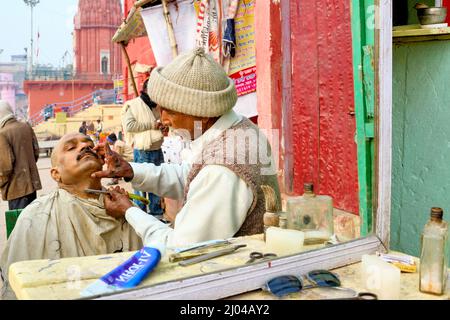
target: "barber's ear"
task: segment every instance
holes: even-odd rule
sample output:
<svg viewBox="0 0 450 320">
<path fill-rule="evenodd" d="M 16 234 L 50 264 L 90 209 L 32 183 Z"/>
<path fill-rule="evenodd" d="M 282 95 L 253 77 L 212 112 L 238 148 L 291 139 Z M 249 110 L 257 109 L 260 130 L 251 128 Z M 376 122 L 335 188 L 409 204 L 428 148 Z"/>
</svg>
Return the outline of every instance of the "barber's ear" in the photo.
<svg viewBox="0 0 450 320">
<path fill-rule="evenodd" d="M 57 182 L 61 182 L 61 176 L 57 167 L 52 167 L 50 173 L 51 173 L 51 177 Z"/>
<path fill-rule="evenodd" d="M 211 118 L 203 118 L 201 119 L 202 125 L 203 130 L 205 128 L 206 128 L 210 119 Z"/>
</svg>

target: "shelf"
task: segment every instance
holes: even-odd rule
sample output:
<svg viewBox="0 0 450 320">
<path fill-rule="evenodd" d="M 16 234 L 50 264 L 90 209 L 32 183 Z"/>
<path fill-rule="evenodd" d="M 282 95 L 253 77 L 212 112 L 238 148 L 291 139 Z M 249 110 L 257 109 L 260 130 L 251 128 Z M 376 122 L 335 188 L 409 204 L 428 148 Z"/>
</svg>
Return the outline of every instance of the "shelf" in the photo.
<svg viewBox="0 0 450 320">
<path fill-rule="evenodd" d="M 393 42 L 418 42 L 422 41 L 443 40 L 450 40 L 450 27 L 430 29 L 424 29 L 419 26 L 421 25 L 407 25 L 405 26 L 397 26 L 393 28 Z"/>
</svg>

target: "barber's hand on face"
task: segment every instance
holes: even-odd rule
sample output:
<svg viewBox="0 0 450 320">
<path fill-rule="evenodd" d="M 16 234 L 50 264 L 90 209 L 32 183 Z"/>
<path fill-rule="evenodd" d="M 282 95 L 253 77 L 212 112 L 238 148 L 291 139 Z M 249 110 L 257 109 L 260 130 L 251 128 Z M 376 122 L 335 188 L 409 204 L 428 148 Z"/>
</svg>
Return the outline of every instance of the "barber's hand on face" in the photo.
<svg viewBox="0 0 450 320">
<path fill-rule="evenodd" d="M 128 194 L 122 187 L 116 186 L 115 188 L 111 188 L 108 190 L 110 194 L 106 194 L 104 199 L 105 207 L 107 214 L 115 218 L 120 218 L 125 216 L 126 210 L 133 206 L 131 201 L 128 196 Z"/>
<path fill-rule="evenodd" d="M 169 131 L 169 127 L 158 121 L 157 124 L 157 129 L 159 129 L 165 136 Z"/>
<path fill-rule="evenodd" d="M 94 178 L 126 178 L 130 180 L 133 178 L 134 174 L 133 170 L 130 164 L 126 161 L 117 153 L 111 150 L 108 143 L 100 143 L 92 149 L 101 157 L 105 159 L 105 163 L 107 164 L 107 169 L 103 171 L 98 171 L 90 175 Z"/>
</svg>

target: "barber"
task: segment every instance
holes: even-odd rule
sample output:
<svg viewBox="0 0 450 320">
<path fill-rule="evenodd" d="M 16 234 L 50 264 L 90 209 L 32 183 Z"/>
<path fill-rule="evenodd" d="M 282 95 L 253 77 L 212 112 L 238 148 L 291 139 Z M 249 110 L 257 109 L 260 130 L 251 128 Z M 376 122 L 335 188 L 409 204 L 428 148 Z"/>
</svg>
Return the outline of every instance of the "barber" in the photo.
<svg viewBox="0 0 450 320">
<path fill-rule="evenodd" d="M 188 135 L 192 138 L 190 153 L 181 164 L 164 163 L 159 166 L 147 163 L 128 163 L 116 153 L 110 151 L 108 146 L 101 144 L 96 147 L 98 154 L 105 157 L 108 169 L 92 174 L 97 177 L 122 178 L 131 182 L 134 189 L 157 194 L 163 197 L 184 200 L 184 205 L 178 213 L 173 226 L 166 225 L 133 205 L 122 188 L 116 187 L 111 189 L 111 195 L 105 199 L 105 205 L 109 214 L 117 218 L 124 217 L 142 238 L 144 243 L 155 241 L 171 246 L 182 245 L 214 239 L 263 233 L 263 215 L 265 211 L 265 201 L 261 185 L 268 185 L 275 191 L 280 201 L 278 182 L 271 159 L 270 148 L 266 138 L 252 122 L 232 110 L 237 100 L 237 94 L 233 80 L 228 77 L 223 68 L 200 48 L 179 56 L 166 66 L 156 68 L 152 73 L 149 80 L 148 91 L 149 97 L 161 107 L 161 122 L 179 134 Z M 267 161 L 250 155 L 258 155 L 263 147 L 269 152 Z M 250 142 L 245 136 L 257 136 L 257 141 Z M 233 152 L 228 148 L 228 154 L 225 146 L 234 146 Z"/>
</svg>

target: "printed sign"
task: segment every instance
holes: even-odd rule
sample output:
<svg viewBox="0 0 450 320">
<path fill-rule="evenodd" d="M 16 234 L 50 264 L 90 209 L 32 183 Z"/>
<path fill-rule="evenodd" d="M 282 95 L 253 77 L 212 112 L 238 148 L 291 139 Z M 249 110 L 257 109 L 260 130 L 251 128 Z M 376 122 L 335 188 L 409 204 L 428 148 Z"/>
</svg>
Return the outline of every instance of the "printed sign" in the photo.
<svg viewBox="0 0 450 320">
<path fill-rule="evenodd" d="M 240 0 L 235 19 L 236 47 L 236 56 L 231 59 L 229 71 L 230 77 L 235 80 L 236 88 L 239 95 L 244 95 L 254 91 L 256 91 L 256 58 L 255 39 L 254 16 L 254 10 L 255 0 Z"/>
</svg>

